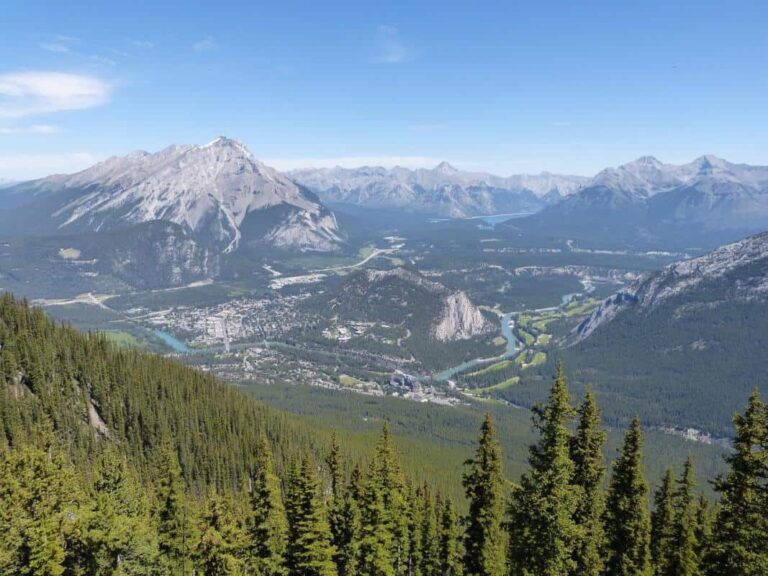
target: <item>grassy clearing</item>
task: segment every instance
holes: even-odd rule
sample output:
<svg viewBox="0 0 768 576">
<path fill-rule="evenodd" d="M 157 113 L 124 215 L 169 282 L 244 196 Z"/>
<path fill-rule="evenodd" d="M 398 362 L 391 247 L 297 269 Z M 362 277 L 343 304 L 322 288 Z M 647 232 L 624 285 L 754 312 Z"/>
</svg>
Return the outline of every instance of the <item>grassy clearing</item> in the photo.
<svg viewBox="0 0 768 576">
<path fill-rule="evenodd" d="M 537 338 L 535 344 L 538 346 L 546 346 L 550 343 L 552 336 L 551 334 L 541 333 Z"/>
<path fill-rule="evenodd" d="M 355 388 L 360 387 L 363 383 L 361 380 L 345 374 L 341 374 L 339 377 L 339 382 L 342 386 L 349 387 L 353 387 Z"/>
<path fill-rule="evenodd" d="M 140 340 L 134 335 L 128 332 L 122 331 L 106 331 L 104 333 L 107 339 L 119 346 L 139 348 L 146 348 L 146 343 Z"/>
<path fill-rule="evenodd" d="M 502 370 L 507 368 L 514 364 L 509 360 L 504 360 L 486 367 L 480 370 L 471 373 L 466 375 L 468 377 L 476 377 L 488 374 Z"/>
</svg>

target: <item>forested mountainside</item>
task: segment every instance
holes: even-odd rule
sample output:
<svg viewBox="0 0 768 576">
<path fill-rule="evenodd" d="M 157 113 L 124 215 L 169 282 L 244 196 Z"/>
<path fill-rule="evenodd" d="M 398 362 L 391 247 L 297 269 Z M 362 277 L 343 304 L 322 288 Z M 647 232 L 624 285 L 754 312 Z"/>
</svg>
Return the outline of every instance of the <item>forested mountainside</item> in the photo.
<svg viewBox="0 0 768 576">
<path fill-rule="evenodd" d="M 393 436 L 385 425 L 376 447 L 364 459 L 333 439 L 328 440 L 209 377 L 166 359 L 113 347 L 97 334 L 84 335 L 54 324 L 45 315 L 6 295 L 0 299 L 0 514 L 0 574 L 35 575 L 175 574 L 316 576 L 579 575 L 763 575 L 768 568 L 768 484 L 768 407 L 754 392 L 743 415 L 736 416 L 734 449 L 727 458 L 731 470 L 715 482 L 721 503 L 713 509 L 694 484 L 694 463 L 690 460 L 664 476 L 649 508 L 649 489 L 643 465 L 643 431 L 635 418 L 608 476 L 602 448 L 606 439 L 594 394 L 588 393 L 578 408 L 573 406 L 563 371 L 559 369 L 546 402 L 533 413 L 539 440 L 529 448 L 529 469 L 516 484 L 505 478 L 502 453 L 490 415 L 483 424 L 474 457 L 467 462 L 463 482 L 467 503 L 457 503 L 434 489 L 437 478 L 417 483 L 404 471 Z"/>
</svg>

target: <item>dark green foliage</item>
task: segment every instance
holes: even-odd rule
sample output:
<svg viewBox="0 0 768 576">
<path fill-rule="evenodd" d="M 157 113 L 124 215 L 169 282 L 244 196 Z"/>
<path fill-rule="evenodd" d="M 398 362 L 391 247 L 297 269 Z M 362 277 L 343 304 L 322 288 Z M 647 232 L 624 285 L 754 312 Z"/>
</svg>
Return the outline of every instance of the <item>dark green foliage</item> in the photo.
<svg viewBox="0 0 768 576">
<path fill-rule="evenodd" d="M 689 456 L 682 475 L 678 482 L 674 498 L 674 505 L 675 519 L 673 541 L 673 547 L 670 565 L 670 574 L 676 576 L 699 576 L 700 572 L 699 545 L 697 539 L 697 504 L 694 492 L 694 469 L 692 460 Z"/>
<path fill-rule="evenodd" d="M 410 554 L 409 523 L 405 484 L 388 426 L 385 425 L 370 466 L 361 497 L 360 559 L 358 565 L 358 573 L 367 576 L 399 576 L 407 572 Z"/>
<path fill-rule="evenodd" d="M 270 447 L 263 435 L 258 441 L 256 466 L 249 481 L 250 507 L 247 528 L 249 538 L 248 565 L 259 576 L 281 576 L 285 573 L 284 558 L 288 528 L 279 481 L 276 475 Z"/>
<path fill-rule="evenodd" d="M 504 511 L 504 480 L 501 449 L 496 438 L 495 426 L 490 415 L 486 415 L 481 431 L 478 448 L 475 457 L 466 463 L 469 468 L 464 477 L 464 484 L 469 507 L 465 536 L 464 572 L 468 576 L 500 576 L 505 574 L 505 550 L 507 538 L 502 526 Z"/>
<path fill-rule="evenodd" d="M 437 573 L 441 576 L 459 576 L 463 575 L 461 529 L 455 507 L 450 498 L 440 499 L 440 506 L 438 506 L 439 524 L 439 568 Z"/>
<path fill-rule="evenodd" d="M 571 442 L 571 457 L 574 463 L 573 483 L 578 489 L 578 500 L 574 514 L 574 520 L 580 528 L 579 540 L 576 545 L 575 557 L 576 573 L 582 576 L 599 576 L 603 572 L 604 536 L 602 518 L 605 507 L 603 488 L 605 469 L 603 458 L 603 451 L 606 435 L 600 424 L 600 413 L 594 394 L 589 390 L 579 410 L 579 418 L 576 432 Z"/>
<path fill-rule="evenodd" d="M 648 487 L 644 475 L 642 457 L 642 432 L 639 419 L 635 418 L 626 436 L 622 452 L 615 462 L 608 495 L 605 518 L 605 526 L 607 537 L 606 576 L 647 576 L 651 574 L 650 550 L 650 522 L 648 514 Z"/>
<path fill-rule="evenodd" d="M 196 551 L 196 563 L 200 573 L 204 576 L 232 576 L 242 574 L 246 556 L 246 532 L 233 514 L 230 505 L 222 495 L 212 491 L 207 498 L 206 506 L 201 523 L 200 536 Z"/>
<path fill-rule="evenodd" d="M 768 574 L 768 492 L 768 408 L 755 390 L 744 414 L 738 414 L 734 419 L 736 434 L 733 453 L 726 458 L 730 467 L 728 474 L 716 480 L 716 488 L 721 496 L 720 506 L 714 526 L 709 552 L 706 556 L 706 570 L 708 575 L 738 574 L 742 576 L 755 576 Z"/>
<path fill-rule="evenodd" d="M 192 525 L 191 512 L 189 507 L 178 461 L 176 456 L 171 447 L 167 445 L 162 452 L 161 472 L 157 492 L 157 521 L 159 538 L 159 551 L 167 572 L 175 572 L 186 573 L 191 569 Z"/>
<path fill-rule="evenodd" d="M 574 415 L 562 369 L 558 367 L 556 378 L 551 390 L 548 403 L 535 412 L 534 424 L 540 433 L 540 442 L 530 448 L 531 472 L 522 477 L 519 489 L 514 492 L 511 506 L 509 562 L 513 573 L 535 576 L 566 576 L 577 569 L 575 560 L 582 544 L 586 544 L 584 532 L 575 520 L 582 491 L 574 481 L 575 466 L 570 454 L 571 436 L 567 425 Z M 583 461 L 583 467 L 589 465 Z"/>
<path fill-rule="evenodd" d="M 675 519 L 674 498 L 674 479 L 672 471 L 668 469 L 654 496 L 654 506 L 651 518 L 651 555 L 654 576 L 665 576 L 669 574 L 673 556 L 675 535 L 674 528 Z"/>
<path fill-rule="evenodd" d="M 305 456 L 300 464 L 293 467 L 288 477 L 288 485 L 286 491 L 286 512 L 289 528 L 285 562 L 289 576 L 337 576 L 337 571 L 333 560 L 335 552 L 331 542 L 332 538 L 325 505 L 319 496 L 320 484 L 315 467 L 309 456 Z"/>
</svg>

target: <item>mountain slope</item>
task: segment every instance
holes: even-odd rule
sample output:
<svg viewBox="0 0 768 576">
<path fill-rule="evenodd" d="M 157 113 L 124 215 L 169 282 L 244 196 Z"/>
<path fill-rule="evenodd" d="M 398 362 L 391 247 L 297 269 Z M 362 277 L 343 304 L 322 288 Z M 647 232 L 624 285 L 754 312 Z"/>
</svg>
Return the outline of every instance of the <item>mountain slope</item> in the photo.
<svg viewBox="0 0 768 576">
<path fill-rule="evenodd" d="M 768 341 L 768 232 L 720 247 L 705 256 L 677 263 L 638 281 L 604 301 L 598 309 L 572 332 L 561 354 L 577 381 L 596 384 L 598 394 L 608 398 L 604 405 L 617 407 L 611 416 L 625 418 L 636 412 L 655 425 L 686 427 L 690 426 L 716 433 L 725 433 L 741 399 L 755 386 L 768 391 L 768 357 L 764 354 Z"/>
<path fill-rule="evenodd" d="M 587 178 L 544 173 L 537 175 L 521 175 L 502 177 L 484 173 L 463 172 L 444 162 L 433 169 L 410 169 L 399 167 L 388 169 L 380 167 L 304 169 L 290 172 L 290 177 L 315 192 L 325 201 L 386 208 L 400 208 L 410 211 L 452 217 L 464 217 L 490 214 L 537 211 L 548 204 L 576 191 L 587 182 Z"/>
<path fill-rule="evenodd" d="M 688 164 L 680 165 L 665 164 L 651 157 L 644 157 L 628 164 L 599 172 L 584 189 L 528 218 L 508 224 L 517 229 L 533 233 L 553 235 L 590 241 L 642 243 L 651 246 L 689 245 L 711 247 L 764 229 L 768 224 L 768 167 L 734 164 L 712 156 L 703 156 Z"/>
<path fill-rule="evenodd" d="M 171 146 L 155 154 L 139 151 L 124 157 L 113 157 L 77 174 L 53 176 L 3 189 L 4 204 L 17 206 L 0 218 L 7 225 L 5 233 L 32 234 L 106 231 L 157 220 L 175 223 L 192 233 L 199 243 L 232 253 L 244 240 L 260 240 L 267 244 L 284 248 L 327 251 L 337 248 L 342 240 L 334 215 L 323 206 L 315 196 L 259 161 L 239 142 L 221 137 L 204 146 Z M 251 226 L 252 238 L 243 238 L 242 228 L 249 218 L 261 211 L 269 211 L 280 216 L 261 229 Z"/>
</svg>

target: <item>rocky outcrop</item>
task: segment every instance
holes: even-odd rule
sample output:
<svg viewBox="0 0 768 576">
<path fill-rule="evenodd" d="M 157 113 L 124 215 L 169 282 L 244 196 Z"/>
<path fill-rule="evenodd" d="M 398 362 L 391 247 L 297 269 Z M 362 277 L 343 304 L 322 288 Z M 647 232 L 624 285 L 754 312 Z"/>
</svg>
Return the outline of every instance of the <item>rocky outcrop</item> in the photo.
<svg viewBox="0 0 768 576">
<path fill-rule="evenodd" d="M 465 340 L 488 333 L 494 330 L 494 325 L 488 321 L 479 309 L 475 306 L 464 292 L 460 291 L 449 295 L 445 300 L 443 309 L 440 317 L 432 332 L 433 337 L 440 341 L 448 341 Z"/>
</svg>

